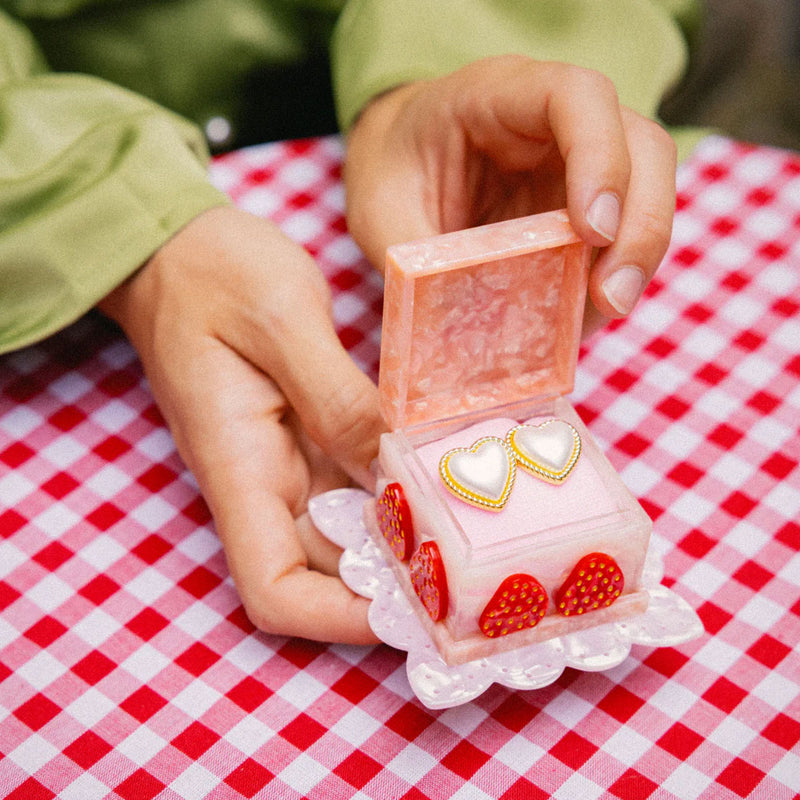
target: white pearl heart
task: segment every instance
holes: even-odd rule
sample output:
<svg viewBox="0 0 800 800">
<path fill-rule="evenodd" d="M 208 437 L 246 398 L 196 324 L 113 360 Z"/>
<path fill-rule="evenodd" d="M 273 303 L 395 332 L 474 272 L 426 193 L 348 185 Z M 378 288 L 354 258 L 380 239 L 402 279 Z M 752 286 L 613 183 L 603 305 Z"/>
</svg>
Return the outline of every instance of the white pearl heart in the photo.
<svg viewBox="0 0 800 800">
<path fill-rule="evenodd" d="M 577 462 L 581 449 L 581 441 L 577 430 L 566 421 L 553 419 L 536 426 L 530 425 L 521 425 L 514 428 L 507 434 L 507 440 L 512 449 L 517 460 L 521 466 L 544 480 L 555 483 L 560 483 L 567 477 Z"/>
<path fill-rule="evenodd" d="M 440 474 L 446 486 L 461 499 L 484 508 L 500 510 L 508 500 L 514 480 L 516 468 L 514 455 L 505 441 L 497 437 L 485 437 L 475 442 L 470 448 L 455 448 L 445 453 L 440 460 Z"/>
</svg>

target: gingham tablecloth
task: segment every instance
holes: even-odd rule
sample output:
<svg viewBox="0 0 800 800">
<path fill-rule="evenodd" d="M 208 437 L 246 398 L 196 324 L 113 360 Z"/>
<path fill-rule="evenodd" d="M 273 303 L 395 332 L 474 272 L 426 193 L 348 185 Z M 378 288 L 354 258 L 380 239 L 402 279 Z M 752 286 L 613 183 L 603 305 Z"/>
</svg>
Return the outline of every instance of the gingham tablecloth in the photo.
<svg viewBox="0 0 800 800">
<path fill-rule="evenodd" d="M 403 654 L 389 649 L 328 646 L 258 634 L 243 615 L 207 510 L 157 413 L 133 350 L 117 332 L 92 315 L 46 342 L 0 359 L 0 783 L 4 797 L 20 800 L 123 798 L 441 798 L 522 800 L 599 798 L 793 798 L 800 792 L 800 451 L 800 155 L 709 138 L 680 170 L 677 220 L 670 254 L 634 316 L 598 335 L 583 350 L 572 399 L 600 444 L 655 521 L 654 542 L 665 559 L 666 583 L 697 609 L 708 633 L 683 647 L 651 650 L 637 646 L 622 665 L 606 673 L 565 672 L 550 688 L 521 693 L 495 686 L 474 702 L 442 712 L 426 710 L 413 696 L 406 680 Z M 381 288 L 345 232 L 338 139 L 260 146 L 217 160 L 213 178 L 243 208 L 272 218 L 317 257 L 333 285 L 340 336 L 366 370 L 376 375 Z"/>
</svg>

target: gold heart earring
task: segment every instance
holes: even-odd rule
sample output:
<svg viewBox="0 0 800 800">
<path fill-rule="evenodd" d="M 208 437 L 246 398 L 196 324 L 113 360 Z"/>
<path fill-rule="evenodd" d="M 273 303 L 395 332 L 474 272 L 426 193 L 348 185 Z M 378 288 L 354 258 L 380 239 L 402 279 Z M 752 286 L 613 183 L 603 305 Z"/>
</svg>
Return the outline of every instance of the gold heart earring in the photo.
<svg viewBox="0 0 800 800">
<path fill-rule="evenodd" d="M 561 484 L 568 476 L 577 462 L 581 451 L 581 440 L 578 431 L 571 425 L 563 420 L 553 419 L 537 425 L 524 424 L 515 427 L 507 434 L 506 439 L 519 465 L 538 478 L 556 485 Z"/>
<path fill-rule="evenodd" d="M 515 479 L 516 465 L 514 454 L 506 441 L 498 437 L 488 436 L 477 440 L 470 448 L 455 448 L 448 451 L 441 458 L 439 464 L 440 475 L 447 488 L 460 499 L 481 508 L 498 511 L 505 505 L 509 497 Z"/>
</svg>

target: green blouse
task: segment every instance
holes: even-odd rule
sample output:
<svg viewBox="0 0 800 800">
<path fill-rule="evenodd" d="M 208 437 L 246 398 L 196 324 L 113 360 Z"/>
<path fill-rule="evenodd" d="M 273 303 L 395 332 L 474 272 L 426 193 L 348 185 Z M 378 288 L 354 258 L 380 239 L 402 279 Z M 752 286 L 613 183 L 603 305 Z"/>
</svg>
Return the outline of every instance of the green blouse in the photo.
<svg viewBox="0 0 800 800">
<path fill-rule="evenodd" d="M 330 52 L 337 115 L 345 131 L 372 96 L 400 83 L 441 75 L 479 57 L 510 52 L 579 64 L 602 71 L 614 80 L 623 103 L 653 117 L 663 95 L 681 76 L 687 62 L 687 38 L 699 14 L 695 0 L 317 0 L 165 0 L 122 3 L 118 0 L 0 0 L 0 353 L 37 341 L 75 320 L 146 261 L 163 242 L 204 209 L 229 202 L 207 179 L 208 150 L 202 133 L 209 119 L 221 117 L 236 125 L 250 77 L 259 70 L 298 63 L 321 51 Z"/>
</svg>

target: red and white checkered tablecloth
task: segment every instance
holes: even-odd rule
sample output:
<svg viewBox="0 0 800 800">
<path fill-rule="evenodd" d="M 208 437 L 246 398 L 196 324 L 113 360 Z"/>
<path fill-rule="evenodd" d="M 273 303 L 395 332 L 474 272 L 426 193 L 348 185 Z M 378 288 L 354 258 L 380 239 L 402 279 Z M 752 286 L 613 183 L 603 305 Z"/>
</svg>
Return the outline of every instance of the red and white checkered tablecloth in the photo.
<svg viewBox="0 0 800 800">
<path fill-rule="evenodd" d="M 680 170 L 675 238 L 665 263 L 634 316 L 598 335 L 583 350 L 572 400 L 624 479 L 655 520 L 655 543 L 665 560 L 666 583 L 698 610 L 708 633 L 690 645 L 652 650 L 637 646 L 622 665 L 606 673 L 565 672 L 554 685 L 519 693 L 496 686 L 471 703 L 444 711 L 427 711 L 414 697 L 405 679 L 404 654 L 389 649 L 328 646 L 258 634 L 247 621 L 230 580 L 209 513 L 157 412 L 132 349 L 117 332 L 92 315 L 40 345 L 0 358 L 0 791 L 13 800 L 120 798 L 408 798 L 512 799 L 617 797 L 629 800 L 757 798 L 787 800 L 800 794 L 800 446 L 800 155 L 709 137 Z M 364 368 L 376 375 L 381 287 L 344 231 L 340 143 L 336 138 L 258 147 L 218 159 L 213 177 L 245 209 L 271 217 L 317 257 L 333 285 L 340 336 Z"/>
</svg>

